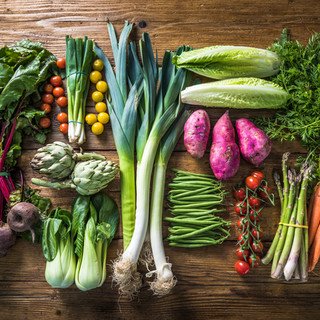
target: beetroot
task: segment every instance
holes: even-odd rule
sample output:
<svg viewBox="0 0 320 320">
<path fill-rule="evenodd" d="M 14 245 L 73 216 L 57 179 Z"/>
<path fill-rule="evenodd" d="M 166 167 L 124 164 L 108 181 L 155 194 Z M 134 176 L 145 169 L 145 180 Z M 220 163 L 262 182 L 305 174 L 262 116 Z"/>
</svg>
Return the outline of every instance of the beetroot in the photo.
<svg viewBox="0 0 320 320">
<path fill-rule="evenodd" d="M 269 154 L 271 151 L 271 141 L 267 134 L 265 134 L 262 130 L 258 128 L 251 122 L 247 119 L 238 119 L 236 122 L 236 128 L 239 138 L 239 144 L 241 153 L 243 158 L 255 166 L 259 166 Z"/>
<path fill-rule="evenodd" d="M 238 170 L 240 163 L 240 153 L 239 148 L 235 142 L 235 131 L 230 120 L 229 115 L 229 111 L 226 111 L 222 117 L 218 120 L 213 129 L 213 141 L 210 152 L 210 164 L 213 172 L 216 177 L 220 180 L 225 180 L 229 179 L 235 175 Z"/>
<path fill-rule="evenodd" d="M 205 152 L 209 136 L 210 130 L 210 120 L 208 115 L 205 110 L 198 110 L 193 112 L 186 122 L 184 128 L 184 143 L 188 152 L 189 152 L 191 156 L 198 159 L 202 158 Z"/>
<path fill-rule="evenodd" d="M 7 223 L 2 223 L 4 222 L 0 221 L 0 255 L 6 255 L 6 254 L 10 247 L 14 245 L 16 240 L 16 236 L 15 232 L 11 229 Z"/>
<path fill-rule="evenodd" d="M 38 208 L 32 204 L 27 202 L 20 202 L 12 207 L 8 214 L 7 218 L 7 222 L 11 229 L 17 232 L 23 232 L 28 230 L 31 232 L 33 243 L 35 239 L 35 233 L 32 227 L 35 225 L 39 218 Z"/>
</svg>

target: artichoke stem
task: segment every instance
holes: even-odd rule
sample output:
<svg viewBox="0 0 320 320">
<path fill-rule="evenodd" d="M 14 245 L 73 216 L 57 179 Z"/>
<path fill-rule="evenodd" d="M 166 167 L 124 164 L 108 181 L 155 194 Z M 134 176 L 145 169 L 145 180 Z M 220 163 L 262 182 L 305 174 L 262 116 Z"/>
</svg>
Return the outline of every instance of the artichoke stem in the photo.
<svg viewBox="0 0 320 320">
<path fill-rule="evenodd" d="M 31 180 L 33 184 L 40 186 L 52 188 L 57 189 L 76 188 L 76 186 L 70 181 L 72 180 L 66 180 L 62 182 L 53 182 L 36 178 L 32 178 Z"/>
</svg>

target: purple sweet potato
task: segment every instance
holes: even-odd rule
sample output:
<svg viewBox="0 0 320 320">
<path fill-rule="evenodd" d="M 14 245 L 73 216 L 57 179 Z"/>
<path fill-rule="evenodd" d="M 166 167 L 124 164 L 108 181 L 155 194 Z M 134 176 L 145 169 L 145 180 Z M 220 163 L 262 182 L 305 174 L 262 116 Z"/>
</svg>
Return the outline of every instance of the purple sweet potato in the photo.
<svg viewBox="0 0 320 320">
<path fill-rule="evenodd" d="M 264 133 L 261 129 L 257 128 L 254 124 L 247 119 L 238 119 L 236 122 L 236 129 L 238 134 L 240 150 L 243 158 L 255 166 L 259 166 L 269 154 L 271 150 L 271 141 L 268 135 Z"/>
<path fill-rule="evenodd" d="M 240 153 L 239 148 L 235 142 L 235 131 L 230 120 L 229 115 L 229 111 L 226 111 L 222 117 L 218 120 L 213 129 L 213 141 L 210 152 L 210 164 L 213 172 L 216 177 L 220 180 L 225 180 L 229 179 L 235 175 L 238 170 L 240 163 Z"/>
<path fill-rule="evenodd" d="M 184 143 L 188 152 L 189 152 L 191 156 L 198 159 L 202 158 L 205 152 L 209 136 L 210 130 L 210 122 L 209 117 L 206 111 L 202 110 L 198 110 L 193 112 L 186 122 L 184 128 Z"/>
</svg>

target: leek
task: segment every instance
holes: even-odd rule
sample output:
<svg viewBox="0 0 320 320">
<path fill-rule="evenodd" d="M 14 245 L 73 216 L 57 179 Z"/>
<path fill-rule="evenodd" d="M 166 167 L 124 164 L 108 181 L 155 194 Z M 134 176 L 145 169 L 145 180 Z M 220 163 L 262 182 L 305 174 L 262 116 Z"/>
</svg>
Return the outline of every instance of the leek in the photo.
<svg viewBox="0 0 320 320">
<path fill-rule="evenodd" d="M 275 53 L 267 50 L 249 47 L 237 46 L 213 46 L 186 52 L 178 56 L 173 57 L 173 63 L 175 63 L 178 68 L 182 67 L 203 76 L 215 79 L 224 79 L 240 77 L 252 77 L 263 78 L 272 76 L 279 72 L 281 61 L 280 57 Z"/>
<path fill-rule="evenodd" d="M 279 108 L 285 105 L 290 96 L 283 88 L 278 85 L 266 80 L 254 78 L 235 78 L 196 85 L 187 88 L 181 92 L 181 98 L 184 103 L 214 107 L 246 108 L 255 109 L 270 108 L 274 109 Z"/>
<path fill-rule="evenodd" d="M 134 156 L 135 150 L 136 125 L 137 117 L 137 105 L 141 97 L 142 88 L 140 86 L 142 77 L 137 73 L 128 95 L 127 92 L 127 67 L 126 63 L 127 59 L 127 43 L 129 35 L 132 29 L 132 25 L 126 22 L 122 32 L 118 43 L 116 37 L 115 31 L 112 24 L 108 22 L 108 29 L 114 57 L 116 73 L 115 74 L 109 61 L 101 49 L 96 44 L 94 50 L 99 58 L 103 61 L 105 68 L 105 76 L 109 87 L 110 99 L 106 99 L 108 107 L 113 134 L 119 158 L 120 173 L 121 193 L 122 226 L 123 230 L 123 247 L 126 249 L 131 239 L 134 229 L 136 200 L 135 202 L 135 160 Z"/>
<path fill-rule="evenodd" d="M 182 133 L 183 133 L 184 125 L 189 116 L 188 112 L 183 109 L 177 120 L 173 123 L 168 131 L 161 141 L 158 150 L 154 167 L 150 215 L 150 237 L 153 256 L 156 270 L 149 272 L 146 276 L 150 276 L 156 273 L 156 277 L 154 281 L 150 283 L 150 287 L 155 294 L 161 296 L 168 294 L 176 284 L 176 281 L 171 270 L 171 264 L 167 262 L 164 250 L 162 235 L 162 216 L 164 193 L 166 173 L 168 163 L 171 155 Z"/>
</svg>

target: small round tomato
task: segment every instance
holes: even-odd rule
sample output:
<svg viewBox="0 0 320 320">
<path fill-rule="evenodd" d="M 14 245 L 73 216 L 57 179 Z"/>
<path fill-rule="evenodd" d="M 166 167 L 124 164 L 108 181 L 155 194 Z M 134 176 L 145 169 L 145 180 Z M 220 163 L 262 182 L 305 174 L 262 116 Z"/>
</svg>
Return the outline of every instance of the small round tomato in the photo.
<svg viewBox="0 0 320 320">
<path fill-rule="evenodd" d="M 65 69 L 66 63 L 66 59 L 64 58 L 59 58 L 56 63 L 58 68 L 63 69 Z"/>
<path fill-rule="evenodd" d="M 98 91 L 94 91 L 92 94 L 92 100 L 95 102 L 101 102 L 103 101 L 104 97 L 103 93 L 102 93 Z"/>
<path fill-rule="evenodd" d="M 248 176 L 245 181 L 246 184 L 249 189 L 254 190 L 259 186 L 260 182 L 260 180 L 256 177 L 252 176 Z"/>
<path fill-rule="evenodd" d="M 247 212 L 247 203 L 245 202 L 240 202 L 240 201 L 236 203 L 234 207 L 235 212 L 240 215 L 245 215 Z"/>
<path fill-rule="evenodd" d="M 106 112 L 107 108 L 107 107 L 106 103 L 102 102 L 98 102 L 97 104 L 96 102 L 95 109 L 98 113 L 105 112 Z"/>
<path fill-rule="evenodd" d="M 91 128 L 92 132 L 96 135 L 99 135 L 103 133 L 104 129 L 104 127 L 102 123 L 98 122 L 97 122 L 93 124 Z"/>
<path fill-rule="evenodd" d="M 241 247 L 238 247 L 237 251 L 236 249 L 236 254 L 239 260 L 246 261 L 247 261 L 249 254 L 249 250 L 247 249 L 241 249 Z"/>
<path fill-rule="evenodd" d="M 261 204 L 261 201 L 257 198 L 252 195 L 250 195 L 249 198 L 249 206 L 251 206 L 253 208 L 259 208 Z"/>
<path fill-rule="evenodd" d="M 261 260 L 259 256 L 251 255 L 250 254 L 249 261 L 248 260 L 250 267 L 255 267 L 259 266 Z"/>
<path fill-rule="evenodd" d="M 102 79 L 102 74 L 98 71 L 93 71 L 91 72 L 89 77 L 91 82 L 95 84 Z"/>
<path fill-rule="evenodd" d="M 49 128 L 51 124 L 51 120 L 47 117 L 44 117 L 40 119 L 39 124 L 41 128 Z"/>
<path fill-rule="evenodd" d="M 66 113 L 62 112 L 57 115 L 57 120 L 61 123 L 67 123 L 68 121 L 68 115 Z"/>
<path fill-rule="evenodd" d="M 104 112 L 100 112 L 102 113 L 99 113 L 97 118 L 99 119 L 97 120 L 103 124 L 107 124 L 109 121 L 109 117 L 108 113 Z"/>
<path fill-rule="evenodd" d="M 104 93 L 106 93 L 108 89 L 108 86 L 106 82 L 104 81 L 98 81 L 96 84 L 96 89 L 101 92 Z"/>
<path fill-rule="evenodd" d="M 102 71 L 104 67 L 103 61 L 101 59 L 97 59 L 93 62 L 92 66 L 93 70 L 100 71 Z"/>
<path fill-rule="evenodd" d="M 238 260 L 235 264 L 235 269 L 239 275 L 245 275 L 249 272 L 250 268 L 250 266 L 247 262 L 240 260 Z"/>
<path fill-rule="evenodd" d="M 238 238 L 238 244 L 241 246 L 245 245 L 247 242 L 247 244 L 251 243 L 252 239 L 252 238 L 250 235 L 249 237 L 247 233 L 243 233 L 239 235 Z"/>
<path fill-rule="evenodd" d="M 264 174 L 260 171 L 255 171 L 251 173 L 251 176 L 257 177 L 260 181 L 264 179 Z"/>
<path fill-rule="evenodd" d="M 261 241 L 258 242 L 254 241 L 251 245 L 251 247 L 253 251 L 254 252 L 258 254 L 262 253 L 263 249 L 263 245 Z"/>
<path fill-rule="evenodd" d="M 248 221 L 246 221 L 244 216 L 242 216 L 238 221 L 237 225 L 238 229 L 241 232 L 245 232 L 243 231 L 247 230 L 248 226 Z"/>
<path fill-rule="evenodd" d="M 54 98 L 52 94 L 50 93 L 45 93 L 47 94 L 43 94 L 42 97 L 41 96 L 43 102 L 48 104 L 52 104 L 54 102 Z"/>
<path fill-rule="evenodd" d="M 54 76 L 50 78 L 50 83 L 55 87 L 63 86 L 62 85 L 62 78 L 59 76 Z"/>
<path fill-rule="evenodd" d="M 261 215 L 261 210 L 260 212 L 256 212 L 252 209 L 250 209 L 249 212 L 249 216 L 250 220 L 254 223 L 260 221 Z"/>
<path fill-rule="evenodd" d="M 270 187 L 266 186 L 263 186 L 262 189 L 261 188 L 258 192 L 258 195 L 261 199 L 266 200 L 268 199 L 271 193 L 271 191 Z"/>
<path fill-rule="evenodd" d="M 46 93 L 52 93 L 53 91 L 53 87 L 50 83 L 46 83 L 43 88 Z"/>
<path fill-rule="evenodd" d="M 92 125 L 97 122 L 97 116 L 95 114 L 91 113 L 89 114 L 87 114 L 85 118 L 85 120 L 88 125 Z"/>
<path fill-rule="evenodd" d="M 63 123 L 61 124 L 60 124 L 59 128 L 60 132 L 64 133 L 62 134 L 67 134 L 68 132 L 68 123 Z"/>
<path fill-rule="evenodd" d="M 246 192 L 245 192 L 244 188 L 241 188 L 234 190 L 234 195 L 235 199 L 240 200 L 238 201 L 242 201 L 244 200 L 246 196 Z"/>
<path fill-rule="evenodd" d="M 259 230 L 253 228 L 251 229 L 251 233 L 252 237 L 256 239 L 256 240 L 260 240 L 262 238 L 263 234 L 263 228 L 262 230 L 261 226 Z"/>
<path fill-rule="evenodd" d="M 62 96 L 58 98 L 56 102 L 57 102 L 57 104 L 61 107 L 67 107 L 68 105 L 68 99 L 64 96 Z"/>
<path fill-rule="evenodd" d="M 46 103 L 42 103 L 40 106 L 40 110 L 43 111 L 45 111 L 46 114 L 51 112 L 52 107 L 51 106 L 51 105 Z"/>
<path fill-rule="evenodd" d="M 58 98 L 59 97 L 64 96 L 64 89 L 61 87 L 55 87 L 53 90 L 53 95 Z"/>
</svg>

